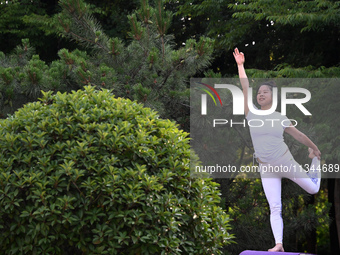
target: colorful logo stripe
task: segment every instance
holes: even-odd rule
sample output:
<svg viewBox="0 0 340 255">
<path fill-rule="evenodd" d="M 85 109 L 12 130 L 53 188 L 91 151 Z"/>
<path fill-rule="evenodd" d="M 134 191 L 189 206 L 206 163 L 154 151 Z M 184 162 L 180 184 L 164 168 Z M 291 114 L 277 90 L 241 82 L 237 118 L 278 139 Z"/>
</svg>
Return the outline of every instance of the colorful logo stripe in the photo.
<svg viewBox="0 0 340 255">
<path fill-rule="evenodd" d="M 197 83 L 205 86 L 210 89 L 210 90 L 214 92 L 214 93 L 217 97 L 218 98 L 221 105 L 222 107 L 222 102 L 220 97 L 216 90 L 211 86 L 207 84 L 199 82 L 195 82 Z M 213 100 L 215 103 L 216 106 L 217 104 L 213 96 L 208 90 L 202 89 L 203 90 L 210 95 Z"/>
</svg>

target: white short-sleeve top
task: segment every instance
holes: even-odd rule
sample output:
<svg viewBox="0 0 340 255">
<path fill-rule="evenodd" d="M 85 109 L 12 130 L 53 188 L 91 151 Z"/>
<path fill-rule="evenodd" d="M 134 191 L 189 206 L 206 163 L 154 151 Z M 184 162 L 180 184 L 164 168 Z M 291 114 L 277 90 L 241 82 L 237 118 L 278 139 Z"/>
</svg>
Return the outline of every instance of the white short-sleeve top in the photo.
<svg viewBox="0 0 340 255">
<path fill-rule="evenodd" d="M 271 114 L 267 115 L 256 115 L 250 111 L 249 111 L 246 117 L 247 118 L 251 136 L 256 156 L 258 158 L 263 162 L 272 162 L 282 156 L 287 151 L 288 147 L 284 141 L 283 134 L 285 128 L 290 126 L 291 122 L 287 117 L 276 111 Z"/>
</svg>

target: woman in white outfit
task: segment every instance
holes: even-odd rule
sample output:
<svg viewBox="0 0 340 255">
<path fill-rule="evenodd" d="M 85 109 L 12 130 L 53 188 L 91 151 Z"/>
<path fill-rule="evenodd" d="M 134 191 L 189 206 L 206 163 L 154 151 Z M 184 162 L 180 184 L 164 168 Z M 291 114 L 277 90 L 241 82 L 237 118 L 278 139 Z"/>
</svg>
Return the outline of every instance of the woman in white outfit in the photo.
<svg viewBox="0 0 340 255">
<path fill-rule="evenodd" d="M 281 198 L 281 178 L 288 178 L 296 183 L 310 194 L 314 194 L 319 191 L 321 179 L 320 168 L 320 159 L 321 153 L 315 144 L 304 134 L 294 127 L 286 117 L 277 112 L 267 115 L 256 115 L 249 111 L 248 102 L 248 92 L 249 84 L 244 67 L 245 55 L 236 48 L 233 54 L 238 67 L 239 76 L 244 96 L 245 115 L 248 121 L 255 119 L 278 119 L 281 121 L 263 121 L 264 125 L 260 127 L 256 127 L 256 125 L 250 125 L 250 132 L 257 160 L 258 160 L 263 188 L 270 207 L 270 222 L 276 245 L 267 251 L 284 251 L 283 246 L 283 222 L 281 214 L 282 209 Z M 286 132 L 298 141 L 308 147 L 309 156 L 312 160 L 309 172 L 305 171 L 294 159 L 283 139 L 283 132 Z M 273 84 L 267 83 L 259 87 L 257 95 L 257 101 L 260 106 L 261 110 L 267 110 L 271 108 L 272 104 L 272 92 Z"/>
</svg>

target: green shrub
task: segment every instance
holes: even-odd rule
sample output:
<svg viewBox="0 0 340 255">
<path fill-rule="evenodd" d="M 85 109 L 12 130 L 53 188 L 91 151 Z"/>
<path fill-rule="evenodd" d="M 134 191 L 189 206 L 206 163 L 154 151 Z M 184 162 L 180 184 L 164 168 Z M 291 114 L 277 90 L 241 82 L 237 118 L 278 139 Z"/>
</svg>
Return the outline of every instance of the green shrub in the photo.
<svg viewBox="0 0 340 255">
<path fill-rule="evenodd" d="M 0 243 L 2 254 L 219 254 L 222 247 L 230 242 L 228 217 L 217 204 L 220 200 L 217 184 L 209 179 L 195 179 L 190 176 L 189 166 L 190 152 L 187 134 L 177 129 L 175 123 L 168 120 L 159 119 L 155 112 L 129 100 L 114 97 L 109 90 L 98 91 L 89 86 L 85 90 L 66 94 L 46 92 L 40 102 L 30 103 L 18 110 L 15 114 L 0 122 Z"/>
</svg>

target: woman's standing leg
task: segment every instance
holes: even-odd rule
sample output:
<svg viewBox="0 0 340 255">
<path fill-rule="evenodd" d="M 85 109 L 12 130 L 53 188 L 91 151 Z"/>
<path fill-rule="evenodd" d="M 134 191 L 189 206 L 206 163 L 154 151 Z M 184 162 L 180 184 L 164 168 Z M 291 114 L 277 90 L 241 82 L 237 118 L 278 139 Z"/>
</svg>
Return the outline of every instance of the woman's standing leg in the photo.
<svg viewBox="0 0 340 255">
<path fill-rule="evenodd" d="M 281 191 L 281 177 L 274 177 L 272 173 L 265 173 L 261 174 L 261 178 L 263 187 L 270 209 L 270 221 L 272 230 L 275 240 L 276 246 L 272 249 L 268 251 L 284 251 L 282 246 L 283 242 L 283 225 L 282 214 Z"/>
<path fill-rule="evenodd" d="M 284 251 L 282 244 L 283 244 L 283 226 L 282 213 L 281 190 L 281 182 L 282 178 L 289 178 L 310 194 L 314 194 L 319 191 L 321 179 L 320 162 L 311 151 L 310 158 L 312 158 L 312 162 L 310 166 L 310 172 L 308 173 L 300 167 L 300 166 L 294 159 L 289 150 L 287 153 L 273 164 L 260 164 L 260 169 L 263 188 L 270 207 L 270 218 L 271 226 L 275 240 L 276 246 L 268 251 Z M 268 171 L 270 165 L 273 166 L 277 166 L 283 171 L 277 172 L 265 172 L 261 170 L 265 166 Z M 286 171 L 288 169 L 291 171 Z"/>
</svg>

